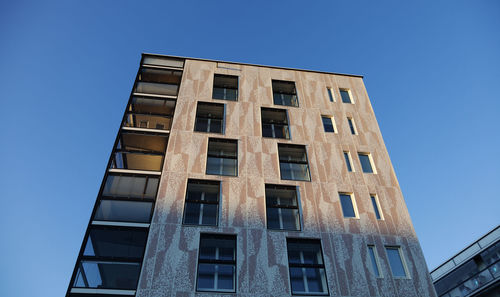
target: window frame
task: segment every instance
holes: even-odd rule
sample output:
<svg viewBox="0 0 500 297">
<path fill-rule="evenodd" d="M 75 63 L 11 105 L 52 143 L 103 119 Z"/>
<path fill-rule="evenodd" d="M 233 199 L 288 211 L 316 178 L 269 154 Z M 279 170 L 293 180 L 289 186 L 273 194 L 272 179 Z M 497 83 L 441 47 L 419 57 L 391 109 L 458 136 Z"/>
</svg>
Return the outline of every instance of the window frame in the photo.
<svg viewBox="0 0 500 297">
<path fill-rule="evenodd" d="M 271 81 L 271 85 L 273 101 L 273 105 L 285 106 L 294 107 L 300 107 L 299 98 L 297 90 L 296 82 L 294 81 L 288 81 L 284 80 L 272 79 Z M 281 91 L 275 91 L 273 85 L 274 82 L 278 83 L 289 84 L 293 84 L 294 88 L 294 92 L 290 93 L 285 93 Z M 283 95 L 288 95 L 295 96 L 294 100 L 296 104 L 294 105 L 288 105 L 284 104 L 284 99 Z M 281 104 L 277 104 L 275 98 L 275 93 L 280 94 Z"/>
<path fill-rule="evenodd" d="M 311 175 L 310 168 L 308 162 L 308 157 L 306 145 L 291 144 L 285 143 L 278 143 L 278 159 L 280 171 L 280 179 L 283 180 L 305 181 L 311 181 Z M 284 162 L 284 163 L 289 164 L 298 164 L 307 165 L 307 169 L 308 179 L 304 180 L 291 178 L 292 179 L 283 178 L 283 174 L 281 168 L 282 160 L 281 162 L 280 151 L 280 146 L 283 147 L 296 147 L 296 148 L 300 147 L 304 149 L 304 153 L 306 160 L 301 162 L 293 161 L 293 163 L 290 159 L 292 158 L 288 158 L 288 162 Z"/>
<path fill-rule="evenodd" d="M 359 135 L 358 132 L 356 125 L 354 121 L 353 117 L 347 117 L 347 119 L 350 131 L 351 131 L 351 135 Z"/>
<path fill-rule="evenodd" d="M 238 147 L 238 140 L 235 139 L 217 138 L 210 137 L 208 140 L 207 147 L 207 158 L 205 172 L 206 175 L 229 176 L 238 177 L 239 172 Z M 211 141 L 218 142 L 234 143 L 236 146 L 236 150 L 235 157 L 229 156 L 221 156 L 213 154 L 211 155 L 209 150 L 210 144 Z M 222 164 L 224 159 L 227 159 L 236 160 L 235 171 L 235 175 L 231 175 L 225 174 L 222 173 L 223 169 L 223 164 Z M 219 158 L 219 173 L 217 174 L 208 172 L 208 159 L 210 158 Z"/>
<path fill-rule="evenodd" d="M 265 184 L 266 213 L 266 226 L 267 230 L 278 231 L 287 231 L 292 232 L 297 231 L 299 232 L 303 230 L 302 221 L 302 211 L 301 204 L 299 187 L 297 186 L 286 185 L 270 184 Z M 267 189 L 273 187 L 276 189 L 282 188 L 284 190 L 293 190 L 295 193 L 296 207 L 290 206 L 282 206 L 270 205 L 267 200 Z M 298 216 L 298 229 L 289 229 L 283 228 L 283 220 L 282 216 L 281 209 L 296 209 Z M 275 208 L 279 210 L 279 214 L 278 215 L 280 223 L 281 228 L 269 228 L 268 212 L 268 208 Z"/>
<path fill-rule="evenodd" d="M 321 239 L 313 238 L 303 238 L 287 237 L 286 240 L 287 257 L 289 277 L 290 285 L 290 289 L 291 295 L 298 296 L 329 296 L 329 291 L 328 280 L 324 255 L 321 242 Z M 301 293 L 294 292 L 292 285 L 292 278 L 291 268 L 293 267 L 302 268 L 302 273 L 304 276 L 304 269 L 309 268 L 323 269 L 324 281 L 326 289 L 326 293 L 312 292 L 308 292 L 308 287 L 307 282 L 308 281 L 304 282 L 304 287 L 307 292 Z M 319 245 L 319 251 L 321 255 L 321 260 L 322 264 L 290 263 L 290 243 L 301 244 L 305 246 L 315 244 Z M 303 250 L 301 250 L 300 253 L 302 255 L 301 258 L 303 258 Z"/>
<path fill-rule="evenodd" d="M 375 218 L 378 220 L 384 220 L 384 217 L 381 206 L 380 207 L 380 202 L 377 194 L 376 194 L 370 193 L 372 194 L 369 194 L 372 205 L 372 206 L 374 209 Z M 378 214 L 378 219 L 377 216 L 377 212 Z"/>
<path fill-rule="evenodd" d="M 220 134 L 224 135 L 226 126 L 225 123 L 226 115 L 225 117 L 226 111 L 226 105 L 227 104 L 210 102 L 198 101 L 197 104 L 195 116 L 195 120 L 194 127 L 193 131 L 195 132 Z M 203 105 L 209 105 L 222 107 L 222 118 L 219 119 L 215 117 L 199 117 L 198 115 L 200 104 Z M 214 132 L 210 131 L 211 121 L 212 119 L 221 121 L 221 132 Z M 197 130 L 197 123 L 198 119 L 206 119 L 208 120 L 207 129 L 208 131 Z"/>
<path fill-rule="evenodd" d="M 375 244 L 370 244 L 366 246 L 368 247 L 367 248 L 371 264 L 371 271 L 376 278 L 383 278 L 382 270 L 381 269 L 379 257 Z M 372 259 L 372 254 L 370 254 L 370 249 L 371 249 L 373 253 L 373 257 Z M 373 270 L 376 268 L 378 273 L 377 273 Z M 374 266 L 375 264 L 375 268 Z"/>
<path fill-rule="evenodd" d="M 352 94 L 351 89 L 347 88 L 339 88 L 339 91 L 342 104 L 343 103 L 350 104 L 354 104 L 354 100 Z M 349 98 L 349 102 L 344 101 L 344 97 L 342 96 L 342 92 L 346 92 Z"/>
<path fill-rule="evenodd" d="M 233 293 L 237 293 L 237 282 L 238 284 L 237 271 L 237 256 L 238 244 L 237 239 L 238 239 L 236 234 L 209 233 L 200 233 L 199 238 L 198 253 L 196 271 L 195 292 L 212 292 Z M 233 265 L 234 269 L 233 282 L 233 290 L 226 290 L 212 289 L 214 290 L 206 289 L 198 289 L 199 274 L 200 270 L 199 268 L 200 264 L 227 265 Z M 234 254 L 234 260 L 222 260 L 216 259 L 212 260 L 200 259 L 202 243 L 202 238 L 211 239 L 229 239 L 233 240 L 234 246 L 233 252 Z M 214 285 L 218 282 L 214 281 Z M 218 275 L 218 271 L 216 274 Z"/>
<path fill-rule="evenodd" d="M 334 117 L 329 115 L 321 115 L 321 119 L 324 130 L 324 133 L 327 133 L 338 134 L 338 129 L 337 129 Z M 326 128 L 325 124 L 324 119 L 328 119 L 330 120 L 333 131 L 327 131 Z"/>
<path fill-rule="evenodd" d="M 370 154 L 372 153 L 362 152 L 358 152 L 358 158 L 360 163 L 361 169 L 361 170 L 363 173 L 372 174 L 377 174 L 377 172 L 372 155 Z M 360 157 L 361 155 L 369 157 L 368 158 L 368 159 L 372 172 L 366 172 Z"/>
<path fill-rule="evenodd" d="M 354 193 L 350 192 L 338 192 L 339 201 L 340 201 L 341 210 L 344 219 L 360 219 L 356 201 Z M 350 197 L 351 205 L 353 209 L 354 215 L 355 216 L 350 216 L 346 217 L 344 213 L 342 200 L 341 195 L 345 195 Z"/>
<path fill-rule="evenodd" d="M 212 90 L 212 97 L 210 97 L 214 100 L 222 100 L 227 101 L 238 102 L 239 100 L 239 87 L 240 77 L 237 75 L 224 74 L 218 73 L 214 73 L 213 79 Z M 216 87 L 216 76 L 221 77 L 232 78 L 236 78 L 236 88 L 228 87 Z M 235 99 L 217 98 L 214 97 L 214 92 L 215 88 L 224 89 L 224 97 L 226 97 L 227 89 L 229 89 L 236 90 L 236 95 Z"/>
<path fill-rule="evenodd" d="M 409 269 L 408 269 L 404 255 L 402 249 L 402 247 L 397 245 L 386 245 L 384 246 L 387 258 L 389 268 L 391 272 L 392 277 L 395 279 L 410 279 Z M 387 251 L 389 250 L 387 249 L 392 249 L 392 250 L 396 249 L 398 251 L 399 257 L 400 260 L 404 270 L 405 276 L 395 276 L 393 270 L 389 255 Z"/>
<path fill-rule="evenodd" d="M 219 226 L 220 216 L 220 211 L 222 196 L 222 182 L 219 180 L 192 179 L 191 179 L 187 179 L 184 202 L 184 207 L 182 221 L 182 226 L 210 226 L 215 227 Z M 203 205 L 206 204 L 212 205 L 214 204 L 217 206 L 216 209 L 215 225 L 210 225 L 198 223 L 199 224 L 186 223 L 185 221 L 186 217 L 187 203 L 195 203 L 200 204 L 199 222 L 202 216 L 203 210 Z M 212 184 L 215 186 L 216 182 L 219 188 L 218 190 L 217 201 L 213 202 L 201 200 L 187 200 L 189 187 L 190 182 L 201 184 Z"/>
<path fill-rule="evenodd" d="M 278 108 L 265 107 L 261 107 L 261 128 L 262 136 L 263 138 L 280 139 L 284 139 L 291 140 L 291 133 L 288 109 Z M 271 125 L 272 134 L 275 135 L 275 125 L 281 126 L 285 126 L 284 124 L 276 123 L 273 122 L 273 120 L 264 120 L 263 113 L 264 110 L 271 111 L 278 111 L 283 112 L 285 113 L 286 123 L 286 132 L 287 132 L 284 138 L 272 136 L 273 137 L 265 136 L 264 135 L 264 125 Z"/>
</svg>

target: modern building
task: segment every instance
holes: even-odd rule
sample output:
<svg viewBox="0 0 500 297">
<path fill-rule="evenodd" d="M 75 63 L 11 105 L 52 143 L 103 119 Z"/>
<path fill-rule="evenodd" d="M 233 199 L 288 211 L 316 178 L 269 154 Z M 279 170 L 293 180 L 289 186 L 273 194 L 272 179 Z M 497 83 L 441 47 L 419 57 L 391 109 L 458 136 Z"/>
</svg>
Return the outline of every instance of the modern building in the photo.
<svg viewBox="0 0 500 297">
<path fill-rule="evenodd" d="M 436 291 L 439 297 L 466 297 L 470 296 L 481 297 L 500 297 L 500 225 L 499 225 L 476 241 L 439 266 L 430 273 L 433 280 Z"/>
<path fill-rule="evenodd" d="M 292 295 L 436 297 L 428 270 L 361 76 L 190 58 L 143 54 L 132 90 L 67 292 L 70 297 L 123 296 L 153 297 L 166 296 L 288 296 Z"/>
</svg>

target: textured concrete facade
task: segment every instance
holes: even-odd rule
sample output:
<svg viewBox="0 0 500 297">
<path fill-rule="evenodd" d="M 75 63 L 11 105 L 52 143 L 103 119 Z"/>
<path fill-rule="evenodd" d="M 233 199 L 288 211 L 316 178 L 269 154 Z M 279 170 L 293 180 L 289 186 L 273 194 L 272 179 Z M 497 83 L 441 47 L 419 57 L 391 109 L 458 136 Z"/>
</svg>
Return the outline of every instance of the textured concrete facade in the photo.
<svg viewBox="0 0 500 297">
<path fill-rule="evenodd" d="M 416 236 L 397 180 L 361 77 L 190 59 L 186 58 L 155 207 L 136 297 L 176 296 L 291 296 L 288 266 L 286 238 L 315 238 L 321 241 L 330 296 L 436 296 L 418 240 Z M 237 238 L 236 293 L 196 293 L 196 277 L 200 233 L 234 234 Z M 218 227 L 184 226 L 182 220 L 188 178 L 220 180 L 222 187 Z M 295 185 L 299 187 L 302 231 L 276 231 L 266 229 L 266 211 L 265 184 Z M 206 175 L 208 137 L 235 139 L 238 143 L 238 177 Z M 281 180 L 277 142 L 306 145 L 311 178 L 310 182 Z M 193 132 L 197 101 L 226 103 L 226 126 L 224 135 Z M 262 138 L 261 107 L 278 107 L 288 109 L 291 140 Z M 239 76 L 239 101 L 214 100 L 212 96 L 214 74 L 226 74 Z M 273 79 L 295 82 L 300 107 L 277 106 L 273 104 L 273 93 L 271 83 Z M 386 245 L 401 247 L 409 274 L 409 278 L 393 279 L 384 249 Z M 343 218 L 338 192 L 353 193 L 360 218 Z M 382 278 L 377 278 L 369 271 L 370 261 L 366 245 L 375 245 L 378 251 Z M 362 173 L 357 152 L 370 153 L 377 173 Z M 333 116 L 338 133 L 324 133 L 321 115 Z M 377 194 L 384 220 L 376 220 L 369 194 Z M 350 89 L 354 104 L 341 103 L 339 88 Z M 350 151 L 354 172 L 347 172 L 343 151 Z M 359 135 L 352 135 L 346 117 L 353 117 Z M 332 88 L 336 102 L 330 102 L 326 88 Z"/>
</svg>

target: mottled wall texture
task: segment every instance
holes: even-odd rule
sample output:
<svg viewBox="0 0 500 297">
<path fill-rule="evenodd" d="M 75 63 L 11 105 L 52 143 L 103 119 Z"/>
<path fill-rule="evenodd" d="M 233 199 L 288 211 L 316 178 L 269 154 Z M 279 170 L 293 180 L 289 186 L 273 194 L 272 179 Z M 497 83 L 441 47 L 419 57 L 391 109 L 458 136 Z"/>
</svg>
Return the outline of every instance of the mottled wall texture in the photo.
<svg viewBox="0 0 500 297">
<path fill-rule="evenodd" d="M 156 205 L 137 292 L 138 297 L 181 296 L 291 296 L 286 243 L 287 238 L 312 238 L 321 240 L 330 296 L 436 296 L 425 261 L 371 105 L 361 77 L 344 75 L 187 59 L 179 92 Z M 229 294 L 196 292 L 196 276 L 200 233 L 214 233 L 233 234 L 237 236 L 236 293 Z M 223 183 L 218 227 L 182 226 L 182 219 L 188 178 L 219 180 Z M 301 206 L 303 231 L 276 231 L 266 229 L 265 183 L 299 186 Z M 205 174 L 208 141 L 209 137 L 236 139 L 238 143 L 238 177 L 225 177 Z M 278 156 L 278 142 L 306 145 L 311 175 L 311 182 L 281 180 Z M 193 132 L 198 101 L 222 103 L 226 105 L 226 128 L 224 135 Z M 260 107 L 287 108 L 292 140 L 262 138 Z M 238 75 L 239 79 L 239 101 L 214 100 L 212 96 L 214 74 Z M 277 106 L 273 104 L 272 79 L 295 81 L 300 107 Z M 386 245 L 401 247 L 409 272 L 409 278 L 393 278 L 385 250 Z M 360 218 L 343 218 L 338 192 L 353 192 Z M 378 252 L 382 277 L 377 279 L 370 271 L 371 264 L 366 245 L 375 245 Z M 377 173 L 362 173 L 357 151 L 371 153 Z M 321 115 L 333 116 L 338 133 L 324 133 Z M 377 221 L 369 194 L 377 194 L 384 219 Z M 341 103 L 339 88 L 350 89 L 355 104 Z M 343 151 L 350 151 L 355 172 L 347 172 Z M 353 117 L 359 135 L 352 135 L 346 117 Z M 333 89 L 336 102 L 330 102 L 326 87 Z"/>
</svg>

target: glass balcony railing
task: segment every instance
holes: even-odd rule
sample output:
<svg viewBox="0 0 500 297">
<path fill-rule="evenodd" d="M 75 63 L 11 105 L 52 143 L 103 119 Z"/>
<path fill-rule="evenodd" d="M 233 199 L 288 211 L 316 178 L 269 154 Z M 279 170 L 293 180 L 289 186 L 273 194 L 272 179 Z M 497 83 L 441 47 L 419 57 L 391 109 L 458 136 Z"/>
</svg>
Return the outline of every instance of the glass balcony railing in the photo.
<svg viewBox="0 0 500 297">
<path fill-rule="evenodd" d="M 134 113 L 127 113 L 125 121 L 123 125 L 125 127 L 142 128 L 164 130 L 170 130 L 172 122 L 172 116 L 167 116 L 146 114 Z"/>
<path fill-rule="evenodd" d="M 137 93 L 147 94 L 160 95 L 177 96 L 178 90 L 179 85 L 175 84 L 158 83 L 146 82 L 138 82 L 135 91 Z"/>
<path fill-rule="evenodd" d="M 479 289 L 490 283 L 494 280 L 500 278 L 500 261 L 497 262 L 485 269 L 476 274 L 452 289 L 448 292 L 444 294 L 440 295 L 440 297 L 465 297 L 470 296 L 474 293 Z"/>
</svg>

